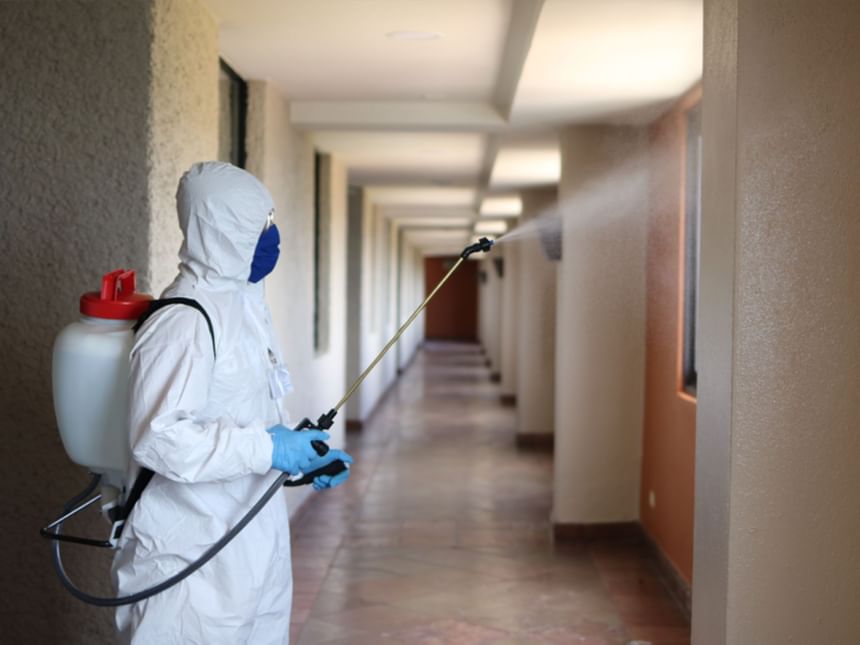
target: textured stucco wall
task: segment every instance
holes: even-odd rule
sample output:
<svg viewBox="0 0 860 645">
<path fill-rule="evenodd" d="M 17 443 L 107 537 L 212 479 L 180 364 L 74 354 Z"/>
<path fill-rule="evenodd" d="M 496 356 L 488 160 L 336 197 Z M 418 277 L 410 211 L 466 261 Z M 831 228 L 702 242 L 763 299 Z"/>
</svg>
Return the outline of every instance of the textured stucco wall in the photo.
<svg viewBox="0 0 860 645">
<path fill-rule="evenodd" d="M 555 427 L 555 347 L 557 276 L 558 264 L 549 260 L 539 239 L 528 237 L 513 243 L 519 254 L 518 286 L 519 298 L 519 321 L 517 333 L 518 368 L 517 373 L 517 433 L 523 435 L 552 435 Z M 554 188 L 534 188 L 522 191 L 523 207 L 521 226 L 557 205 L 558 191 Z"/>
<path fill-rule="evenodd" d="M 0 613 L 4 641 L 36 643 L 113 643 L 112 611 L 87 607 L 62 590 L 51 569 L 48 545 L 37 537 L 37 529 L 88 479 L 84 470 L 67 460 L 55 430 L 50 388 L 50 360 L 53 338 L 62 326 L 77 318 L 80 292 L 98 288 L 101 274 L 116 267 L 136 268 L 146 289 L 169 253 L 168 271 L 175 270 L 176 239 L 163 243 L 165 231 L 176 228 L 172 202 L 177 176 L 169 178 L 165 196 L 155 189 L 177 153 L 177 145 L 159 143 L 160 121 L 167 117 L 176 133 L 197 123 L 185 107 L 215 114 L 208 95 L 196 80 L 182 79 L 182 74 L 196 73 L 197 57 L 215 52 L 215 32 L 207 13 L 195 1 L 150 3 L 120 0 L 115 2 L 0 2 L 0 52 L 4 73 L 0 105 L 0 262 L 2 305 L 0 320 L 0 350 L 5 368 L 0 383 L 4 435 L 0 480 L 15 520 L 5 524 L 0 539 L 3 562 L 0 583 L 6 591 Z M 67 547 L 66 558 L 71 575 L 88 591 L 109 595 L 109 552 Z M 171 227 L 161 224 L 161 214 L 152 215 L 156 198 L 170 203 Z M 77 524 L 101 535 L 107 527 L 97 521 Z M 197 157 L 202 149 L 185 137 L 189 156 Z M 185 101 L 190 88 L 196 88 L 193 101 Z M 168 92 L 159 90 L 166 80 Z"/>
<path fill-rule="evenodd" d="M 108 643 L 113 633 L 110 611 L 91 608 L 70 597 L 60 586 L 51 567 L 48 544 L 38 537 L 38 529 L 87 481 L 86 471 L 67 460 L 55 428 L 50 383 L 51 350 L 54 336 L 66 324 L 77 318 L 79 293 L 98 288 L 101 274 L 120 265 L 147 270 L 147 232 L 148 204 L 146 157 L 150 37 L 148 9 L 139 2 L 98 3 L 72 2 L 6 3 L 0 3 L 0 58 L 3 62 L 3 87 L 0 97 L 0 269 L 0 350 L 4 367 L 0 381 L 3 439 L 0 479 L 9 514 L 0 534 L 3 641 L 51 643 L 61 634 L 68 643 Z M 89 591 L 110 594 L 106 564 L 111 554 L 69 547 L 65 550 L 71 574 Z"/>
<path fill-rule="evenodd" d="M 858 84 L 850 82 L 860 68 L 860 50 L 853 45 L 860 22 L 860 5 L 846 0 L 824 4 L 811 1 L 723 0 L 706 12 L 704 119 L 704 182 L 701 317 L 711 321 L 702 329 L 698 423 L 697 498 L 693 617 L 694 641 L 697 645 L 763 643 L 860 643 L 860 570 L 858 492 L 860 357 L 860 218 L 857 213 L 860 190 L 855 171 L 860 161 L 860 130 L 857 126 Z"/>
<path fill-rule="evenodd" d="M 562 176 L 558 195 L 563 219 L 564 256 L 560 266 L 558 284 L 554 496 L 553 521 L 574 524 L 632 521 L 638 518 L 643 404 L 645 306 L 645 244 L 647 192 L 646 173 L 636 164 L 644 155 L 644 129 L 603 126 L 572 126 L 562 135 Z"/>
<path fill-rule="evenodd" d="M 347 188 L 345 168 L 333 158 L 326 165 L 329 174 L 324 183 L 330 190 L 325 203 L 329 205 L 330 233 L 328 255 L 330 275 L 330 290 L 327 295 L 330 315 L 329 346 L 325 352 L 317 354 L 313 347 L 314 150 L 308 138 L 291 127 L 289 120 L 289 105 L 271 84 L 261 81 L 249 82 L 248 129 L 248 170 L 260 178 L 273 195 L 276 211 L 275 219 L 281 232 L 281 258 L 275 270 L 266 281 L 267 297 L 286 362 L 296 390 L 285 398 L 285 405 L 295 422 L 306 416 L 314 418 L 327 411 L 338 401 L 344 391 L 346 356 L 346 328 L 343 322 L 346 314 L 346 232 Z M 312 492 L 308 487 L 288 490 L 288 503 L 293 513 Z M 333 445 L 342 446 L 344 418 L 341 414 L 330 433 Z"/>
<path fill-rule="evenodd" d="M 158 294 L 176 275 L 177 255 L 182 239 L 176 216 L 175 195 L 179 178 L 194 162 L 217 159 L 218 153 L 218 124 L 219 106 L 218 83 L 218 42 L 216 25 L 199 0 L 155 0 L 152 9 L 152 43 L 151 47 L 152 83 L 150 98 L 150 135 L 147 153 L 149 168 L 149 195 L 151 214 L 148 242 L 151 265 L 148 282 L 153 292 Z"/>
</svg>

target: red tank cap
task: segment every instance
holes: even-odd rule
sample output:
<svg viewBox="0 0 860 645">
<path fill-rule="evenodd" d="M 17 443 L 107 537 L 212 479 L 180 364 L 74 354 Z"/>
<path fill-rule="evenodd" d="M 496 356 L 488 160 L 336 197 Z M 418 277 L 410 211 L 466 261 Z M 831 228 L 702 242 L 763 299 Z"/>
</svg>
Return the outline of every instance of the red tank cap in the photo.
<svg viewBox="0 0 860 645">
<path fill-rule="evenodd" d="M 80 299 L 80 312 L 84 315 L 97 318 L 120 320 L 136 320 L 146 311 L 152 298 L 150 295 L 136 292 L 136 279 L 134 270 L 117 269 L 104 275 L 100 292 L 88 292 L 83 294 Z"/>
</svg>

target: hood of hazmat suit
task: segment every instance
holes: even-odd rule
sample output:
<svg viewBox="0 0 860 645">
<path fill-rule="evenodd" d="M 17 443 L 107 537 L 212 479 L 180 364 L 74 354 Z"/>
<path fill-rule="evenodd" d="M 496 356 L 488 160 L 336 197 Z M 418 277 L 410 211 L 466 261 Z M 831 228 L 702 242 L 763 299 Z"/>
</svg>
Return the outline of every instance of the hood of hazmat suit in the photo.
<svg viewBox="0 0 860 645">
<path fill-rule="evenodd" d="M 180 251 L 179 274 L 161 297 L 192 297 L 203 306 L 212 320 L 216 345 L 215 354 L 205 318 L 195 309 L 179 305 L 165 307 L 153 315 L 138 333 L 130 356 L 130 401 L 129 428 L 134 467 L 144 466 L 155 473 L 125 525 L 113 568 L 114 584 L 122 596 L 158 583 L 196 559 L 238 521 L 280 473 L 271 469 L 272 442 L 265 428 L 288 421 L 278 399 L 285 390 L 272 381 L 284 371 L 261 285 L 248 283 L 254 249 L 273 206 L 270 194 L 254 176 L 229 164 L 210 162 L 194 165 L 180 180 L 177 196 L 178 219 L 185 238 Z M 285 499 L 276 496 L 220 554 L 181 583 L 147 600 L 117 609 L 116 620 L 123 642 L 168 644 L 279 643 L 288 642 L 292 585 L 288 515 Z"/>
</svg>

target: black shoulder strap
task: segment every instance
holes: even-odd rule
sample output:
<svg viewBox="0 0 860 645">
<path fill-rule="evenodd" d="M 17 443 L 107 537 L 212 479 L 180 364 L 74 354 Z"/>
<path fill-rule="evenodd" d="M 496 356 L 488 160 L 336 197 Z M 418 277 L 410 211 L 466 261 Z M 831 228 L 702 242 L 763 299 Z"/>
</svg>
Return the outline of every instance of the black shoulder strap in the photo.
<svg viewBox="0 0 860 645">
<path fill-rule="evenodd" d="M 142 467 L 139 472 L 129 493 L 123 505 L 118 509 L 117 516 L 111 518 L 115 521 L 125 521 L 128 517 L 141 496 L 143 491 L 149 483 L 154 475 L 153 471 L 147 468 Z M 120 526 L 116 535 L 117 539 L 121 533 L 122 527 Z"/>
<path fill-rule="evenodd" d="M 208 314 L 199 302 L 193 299 L 181 297 L 172 297 L 152 301 L 147 309 L 140 317 L 132 329 L 135 334 L 154 313 L 163 308 L 175 304 L 180 304 L 194 308 L 204 316 L 209 330 L 213 349 L 213 355 L 217 356 L 213 324 Z M 128 518 L 138 500 L 154 475 L 152 470 L 145 468 L 141 468 L 136 478 L 127 498 L 122 506 L 117 509 L 112 518 L 115 522 L 119 522 L 116 528 L 114 537 L 118 538 L 121 534 L 124 521 Z"/>
<path fill-rule="evenodd" d="M 132 329 L 135 334 L 151 316 L 162 308 L 175 304 L 185 305 L 195 309 L 203 315 L 206 321 L 210 334 L 213 350 L 213 355 L 217 357 L 215 338 L 213 325 L 209 315 L 199 302 L 193 299 L 184 297 L 171 297 L 151 301 L 148 308 L 140 317 Z"/>
</svg>

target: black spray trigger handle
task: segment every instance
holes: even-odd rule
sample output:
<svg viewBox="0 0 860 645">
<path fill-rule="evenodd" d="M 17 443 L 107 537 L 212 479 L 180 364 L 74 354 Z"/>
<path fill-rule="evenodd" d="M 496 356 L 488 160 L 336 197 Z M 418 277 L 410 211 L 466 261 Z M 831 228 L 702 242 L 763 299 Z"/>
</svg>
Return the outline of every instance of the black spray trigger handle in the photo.
<svg viewBox="0 0 860 645">
<path fill-rule="evenodd" d="M 328 453 L 329 449 L 326 443 L 320 440 L 314 440 L 310 443 L 319 456 L 323 456 Z M 293 429 L 297 431 L 320 429 L 317 425 L 315 425 L 309 418 L 305 418 Z"/>
<path fill-rule="evenodd" d="M 325 456 L 329 451 L 329 447 L 325 442 L 318 440 L 314 440 L 310 443 L 319 456 Z"/>
<path fill-rule="evenodd" d="M 348 465 L 340 460 L 336 460 L 318 469 L 303 475 L 300 479 L 294 480 L 287 479 L 284 483 L 284 487 L 296 487 L 304 485 L 311 484 L 315 478 L 321 475 L 335 476 L 343 472 L 348 469 Z"/>
</svg>

